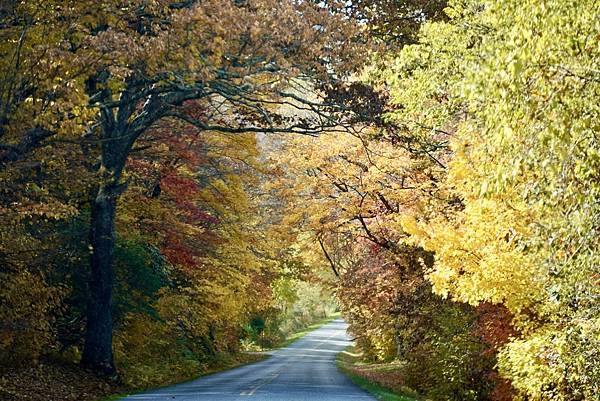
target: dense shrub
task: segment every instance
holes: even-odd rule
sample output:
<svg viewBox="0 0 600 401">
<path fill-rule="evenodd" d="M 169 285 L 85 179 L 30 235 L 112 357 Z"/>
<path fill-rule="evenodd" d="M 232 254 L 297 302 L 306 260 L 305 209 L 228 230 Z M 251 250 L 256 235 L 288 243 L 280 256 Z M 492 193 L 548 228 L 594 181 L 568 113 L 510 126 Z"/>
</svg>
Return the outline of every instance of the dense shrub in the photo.
<svg viewBox="0 0 600 401">
<path fill-rule="evenodd" d="M 202 366 L 196 357 L 186 345 L 185 339 L 183 339 L 171 330 L 168 325 L 142 313 L 132 314 L 125 318 L 123 326 L 117 333 L 115 339 L 115 358 L 120 370 L 122 379 L 127 385 L 134 387 L 145 387 L 170 383 L 187 379 L 202 372 Z"/>
</svg>

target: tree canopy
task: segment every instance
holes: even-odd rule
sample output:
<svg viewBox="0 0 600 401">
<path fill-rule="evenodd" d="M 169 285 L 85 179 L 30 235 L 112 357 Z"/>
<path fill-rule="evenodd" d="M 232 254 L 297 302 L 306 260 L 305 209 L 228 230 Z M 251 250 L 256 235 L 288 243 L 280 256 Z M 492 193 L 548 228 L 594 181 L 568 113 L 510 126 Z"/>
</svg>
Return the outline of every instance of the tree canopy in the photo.
<svg viewBox="0 0 600 401">
<path fill-rule="evenodd" d="M 431 400 L 556 401 L 597 400 L 600 395 L 600 326 L 598 253 L 600 144 L 600 14 L 595 0 L 477 0 L 245 1 L 181 0 L 91 1 L 56 0 L 4 2 L 0 9 L 0 365 L 4 371 L 22 360 L 34 365 L 51 357 L 77 362 L 98 375 L 112 377 L 137 387 L 183 379 L 245 349 L 274 345 L 293 330 L 339 306 L 365 362 L 392 363 L 396 382 Z"/>
</svg>

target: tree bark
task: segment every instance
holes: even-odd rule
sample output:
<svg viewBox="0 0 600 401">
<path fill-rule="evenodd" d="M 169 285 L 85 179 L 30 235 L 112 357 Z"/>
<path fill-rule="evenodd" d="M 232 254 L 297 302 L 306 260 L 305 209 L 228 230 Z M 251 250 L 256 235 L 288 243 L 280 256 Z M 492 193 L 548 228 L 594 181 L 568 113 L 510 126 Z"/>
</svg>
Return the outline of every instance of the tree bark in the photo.
<svg viewBox="0 0 600 401">
<path fill-rule="evenodd" d="M 100 185 L 95 195 L 91 200 L 90 244 L 92 248 L 91 263 L 91 273 L 89 287 L 90 293 L 87 312 L 87 325 L 82 363 L 86 367 L 101 375 L 113 377 L 116 373 L 112 348 L 113 325 L 112 316 L 112 293 L 114 278 L 114 270 L 113 266 L 115 242 L 115 222 L 116 206 L 118 195 L 113 185 Z"/>
</svg>

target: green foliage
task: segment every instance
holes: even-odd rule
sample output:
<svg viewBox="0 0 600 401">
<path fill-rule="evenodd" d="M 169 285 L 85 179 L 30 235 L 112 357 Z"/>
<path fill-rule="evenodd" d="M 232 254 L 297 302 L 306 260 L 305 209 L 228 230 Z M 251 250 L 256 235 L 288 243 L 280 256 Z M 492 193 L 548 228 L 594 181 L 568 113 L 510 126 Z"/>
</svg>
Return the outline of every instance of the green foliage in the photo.
<svg viewBox="0 0 600 401">
<path fill-rule="evenodd" d="M 257 345 L 261 348 L 270 348 L 289 342 L 291 338 L 296 338 L 298 334 L 305 332 L 308 327 L 333 315 L 337 308 L 337 304 L 327 290 L 317 283 L 304 281 L 284 275 L 272 282 L 274 296 L 272 305 L 251 318 L 244 328 L 246 338 L 244 346 L 249 349 L 253 349 L 253 345 Z"/>
<path fill-rule="evenodd" d="M 128 314 L 142 312 L 153 316 L 157 316 L 151 305 L 157 297 L 160 289 L 171 285 L 171 280 L 168 275 L 164 259 L 156 249 L 152 249 L 145 244 L 132 239 L 118 241 L 115 251 L 115 266 L 117 278 L 117 285 L 114 292 L 114 316 L 118 322 Z"/>
<path fill-rule="evenodd" d="M 313 323 L 333 314 L 337 308 L 336 302 L 333 300 L 332 295 L 326 288 L 313 282 L 295 281 L 293 283 L 295 295 L 292 299 L 284 300 L 276 298 L 281 311 L 277 321 L 276 325 L 283 338 L 287 338 L 291 334 L 312 324 Z M 282 300 L 286 303 L 281 304 Z"/>
<path fill-rule="evenodd" d="M 252 343 L 257 344 L 264 345 L 265 341 L 261 336 L 264 332 L 265 326 L 265 319 L 261 316 L 256 316 L 251 319 L 249 323 L 244 326 L 244 334 L 247 339 Z"/>
</svg>

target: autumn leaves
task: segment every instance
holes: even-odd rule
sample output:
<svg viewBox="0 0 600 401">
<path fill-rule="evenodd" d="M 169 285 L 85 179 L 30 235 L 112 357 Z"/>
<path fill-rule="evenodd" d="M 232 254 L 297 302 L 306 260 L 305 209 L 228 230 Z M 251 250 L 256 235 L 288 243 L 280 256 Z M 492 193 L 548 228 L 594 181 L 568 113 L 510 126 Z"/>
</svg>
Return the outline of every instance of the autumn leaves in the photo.
<svg viewBox="0 0 600 401">
<path fill-rule="evenodd" d="M 291 224 L 300 226 L 328 251 L 327 264 L 334 263 L 341 278 L 338 294 L 363 351 L 376 360 L 397 357 L 408 361 L 403 376 L 414 378 L 413 385 L 431 397 L 442 399 L 509 399 L 514 396 L 530 400 L 594 400 L 599 396 L 597 354 L 598 344 L 598 187 L 598 47 L 590 41 L 598 26 L 598 12 L 592 1 L 575 3 L 567 1 L 535 2 L 450 2 L 447 21 L 428 21 L 421 27 L 417 43 L 377 57 L 362 78 L 389 96 L 383 120 L 356 126 L 348 135 L 326 136 L 313 140 L 292 140 L 280 163 L 293 169 L 286 178 L 292 206 Z M 504 326 L 481 337 L 482 311 L 489 316 L 490 307 Z M 494 355 L 485 348 L 491 346 L 499 355 L 474 371 L 458 369 L 460 362 L 472 367 L 479 354 Z M 419 365 L 431 374 L 428 384 L 415 378 L 411 364 L 420 353 Z M 435 380 L 447 373 L 446 380 L 466 380 L 454 390 Z M 512 390 L 491 371 L 495 363 L 501 375 L 513 385 Z M 478 389 L 466 383 L 482 383 L 492 380 Z M 310 252 L 306 235 L 299 241 Z"/>
<path fill-rule="evenodd" d="M 27 358 L 35 360 L 65 332 L 79 348 L 87 326 L 84 360 L 94 370 L 113 375 L 113 323 L 117 326 L 116 356 L 135 373 L 145 361 L 127 354 L 128 346 L 153 361 L 159 360 L 139 339 L 145 332 L 169 358 L 168 368 L 156 366 L 157 377 L 168 371 L 189 372 L 223 350 L 235 351 L 248 316 L 267 313 L 275 298 L 273 286 L 292 266 L 303 273 L 307 265 L 336 270 L 337 296 L 364 353 L 373 359 L 401 358 L 407 362 L 402 376 L 432 399 L 463 399 L 594 400 L 598 393 L 598 191 L 598 83 L 597 12 L 594 1 L 408 1 L 304 2 L 261 0 L 246 2 L 141 0 L 132 2 L 14 2 L 2 9 L 0 142 L 2 302 L 0 316 L 11 323 L 2 333 L 0 346 L 32 350 Z M 296 137 L 257 142 L 256 132 L 310 134 Z M 483 335 L 492 315 L 503 324 Z M 111 315 L 111 300 L 126 306 Z M 22 312 L 28 303 L 34 304 L 29 318 Z M 176 340 L 160 345 L 162 336 Z M 18 334 L 24 326 L 31 337 Z"/>
</svg>

